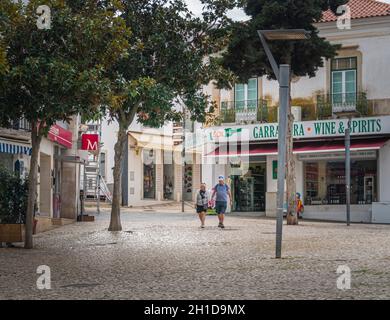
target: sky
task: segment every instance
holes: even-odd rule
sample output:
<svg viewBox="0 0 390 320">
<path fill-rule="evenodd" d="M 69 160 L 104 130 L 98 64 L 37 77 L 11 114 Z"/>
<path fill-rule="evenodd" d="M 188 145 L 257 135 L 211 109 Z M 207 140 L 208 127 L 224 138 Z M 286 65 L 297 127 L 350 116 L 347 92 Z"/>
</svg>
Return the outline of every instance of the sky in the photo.
<svg viewBox="0 0 390 320">
<path fill-rule="evenodd" d="M 202 5 L 200 1 L 198 0 L 185 0 L 188 5 L 189 9 L 196 15 L 200 15 L 202 11 Z M 234 20 L 237 21 L 249 19 L 243 11 L 238 9 L 235 9 L 229 12 L 229 17 Z"/>
<path fill-rule="evenodd" d="M 194 14 L 199 15 L 202 11 L 202 5 L 200 1 L 198 0 L 185 0 L 187 3 L 190 9 Z M 236 9 L 229 13 L 229 17 L 232 19 L 237 21 L 244 20 L 248 19 L 248 18 L 242 10 Z M 381 2 L 383 2 L 390 3 L 390 0 L 381 0 Z"/>
</svg>

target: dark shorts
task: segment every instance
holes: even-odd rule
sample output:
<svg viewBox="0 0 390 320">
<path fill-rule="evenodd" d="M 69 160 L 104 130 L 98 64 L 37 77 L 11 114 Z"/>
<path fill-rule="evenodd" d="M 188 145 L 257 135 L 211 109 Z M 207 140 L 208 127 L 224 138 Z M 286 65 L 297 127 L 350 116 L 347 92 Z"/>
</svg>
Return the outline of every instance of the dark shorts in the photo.
<svg viewBox="0 0 390 320">
<path fill-rule="evenodd" d="M 227 202 L 225 201 L 216 201 L 215 209 L 217 214 L 225 214 L 227 207 Z"/>
<path fill-rule="evenodd" d="M 196 210 L 197 214 L 198 213 L 206 212 L 207 210 L 208 209 L 203 206 L 197 205 Z"/>
</svg>

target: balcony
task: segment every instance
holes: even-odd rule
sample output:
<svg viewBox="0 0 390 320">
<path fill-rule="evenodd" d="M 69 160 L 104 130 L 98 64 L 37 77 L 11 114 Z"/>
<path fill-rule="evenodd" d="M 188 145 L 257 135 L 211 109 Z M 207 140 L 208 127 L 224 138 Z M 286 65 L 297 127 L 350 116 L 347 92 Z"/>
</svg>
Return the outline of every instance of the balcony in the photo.
<svg viewBox="0 0 390 320">
<path fill-rule="evenodd" d="M 0 136 L 9 139 L 17 139 L 24 140 L 28 141 L 30 139 L 31 125 L 26 119 L 18 119 L 20 120 L 9 121 L 4 127 L 0 127 Z"/>
<path fill-rule="evenodd" d="M 244 124 L 261 122 L 270 122 L 270 117 L 275 113 L 270 111 L 267 107 L 267 101 L 263 99 L 259 100 L 233 101 L 225 101 L 221 102 L 221 118 L 218 120 L 222 123 L 229 123 Z"/>
<path fill-rule="evenodd" d="M 9 128 L 16 130 L 31 131 L 31 123 L 25 119 L 22 118 L 22 119 L 14 121 L 13 120 Z"/>
<path fill-rule="evenodd" d="M 368 101 L 367 96 L 365 92 L 361 92 L 357 93 L 350 93 L 352 94 L 345 93 L 335 94 L 317 95 L 317 106 L 316 111 L 317 115 L 317 119 L 324 119 L 331 118 L 334 114 L 341 113 L 356 112 L 362 116 L 367 116 L 371 114 Z"/>
<path fill-rule="evenodd" d="M 292 100 L 292 106 L 301 106 L 302 116 L 301 114 L 302 121 L 306 121 L 323 120 L 333 118 L 335 114 L 342 112 L 356 112 L 361 116 L 368 116 L 372 115 L 372 108 L 365 92 L 359 92 L 351 94 L 327 94 L 317 95 L 316 100 L 312 98 L 297 98 Z M 225 101 L 221 102 L 220 115 L 213 121 L 213 125 L 230 124 L 274 123 L 278 122 L 278 106 L 269 106 L 266 100 L 261 99 L 259 100 L 235 101 Z"/>
</svg>

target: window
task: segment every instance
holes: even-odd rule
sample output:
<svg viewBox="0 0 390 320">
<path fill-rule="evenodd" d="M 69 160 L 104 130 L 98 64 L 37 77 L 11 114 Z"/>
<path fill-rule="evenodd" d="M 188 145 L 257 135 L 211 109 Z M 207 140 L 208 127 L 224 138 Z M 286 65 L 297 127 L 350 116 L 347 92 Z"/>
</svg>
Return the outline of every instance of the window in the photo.
<svg viewBox="0 0 390 320">
<path fill-rule="evenodd" d="M 345 161 L 331 161 L 305 162 L 305 202 L 307 205 L 336 204 L 346 204 L 345 169 Z M 376 201 L 377 160 L 353 160 L 351 163 L 351 204 L 370 204 Z"/>
<path fill-rule="evenodd" d="M 250 79 L 249 79 L 247 84 L 236 84 L 235 87 L 235 108 L 238 109 L 243 109 L 245 108 L 252 109 L 256 108 L 257 104 L 258 94 L 258 85 L 257 78 L 252 78 Z"/>
<path fill-rule="evenodd" d="M 356 57 L 347 58 L 332 59 L 332 70 L 331 75 L 332 81 L 332 103 L 334 108 L 345 106 L 351 106 L 353 109 L 356 105 L 357 83 L 357 61 Z"/>
</svg>

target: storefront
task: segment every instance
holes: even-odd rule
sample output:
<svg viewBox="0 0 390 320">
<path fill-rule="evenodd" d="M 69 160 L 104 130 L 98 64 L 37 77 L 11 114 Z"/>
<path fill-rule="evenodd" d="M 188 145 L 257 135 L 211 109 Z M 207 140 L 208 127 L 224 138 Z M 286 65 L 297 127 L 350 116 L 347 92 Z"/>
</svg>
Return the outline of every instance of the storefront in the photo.
<svg viewBox="0 0 390 320">
<path fill-rule="evenodd" d="M 1 138 L 0 141 L 0 166 L 1 166 L 10 171 L 17 173 L 19 177 L 25 178 L 27 177 L 29 170 L 28 171 L 32 148 L 28 143 L 18 142 L 14 140 L 10 140 Z"/>
<path fill-rule="evenodd" d="M 171 135 L 165 135 L 155 129 L 145 129 L 145 131 L 128 131 L 128 137 L 127 164 L 128 172 L 122 173 L 122 180 L 123 192 L 128 195 L 127 202 L 123 205 L 141 205 L 144 200 L 167 201 L 181 201 L 184 189 L 184 200 L 189 201 L 193 201 L 196 193 L 200 186 L 201 162 L 201 150 L 197 152 L 196 147 L 189 143 L 186 148 L 186 153 L 185 164 L 183 167 L 182 148 L 182 144 L 175 144 Z"/>
<path fill-rule="evenodd" d="M 128 143 L 127 162 L 128 174 L 123 175 L 122 183 L 124 192 L 128 194 L 126 205 L 137 205 L 142 203 L 142 200 L 154 200 L 158 201 L 169 200 L 176 200 L 178 189 L 176 182 L 176 171 L 175 154 L 176 154 L 171 136 L 162 135 L 156 130 L 151 129 L 147 132 L 140 132 L 130 131 L 128 134 Z"/>
<path fill-rule="evenodd" d="M 43 138 L 40 146 L 39 169 L 39 187 L 38 185 L 39 213 L 42 217 L 61 218 L 61 209 L 64 204 L 66 207 L 66 202 L 62 195 L 63 171 L 63 156 L 65 151 L 72 148 L 72 130 L 71 132 L 64 123 L 60 125 L 56 124 L 50 128 L 47 138 Z M 65 199 L 68 201 L 71 199 Z"/>
<path fill-rule="evenodd" d="M 276 216 L 277 168 L 277 124 L 260 124 L 254 125 L 212 128 L 206 130 L 205 164 L 213 163 L 213 169 L 203 173 L 213 176 L 211 184 L 216 184 L 216 173 L 223 174 L 231 178 L 229 182 L 231 187 L 234 201 L 232 210 L 240 212 L 258 212 L 265 211 L 266 216 Z M 296 189 L 302 196 L 305 206 L 304 218 L 343 221 L 345 217 L 346 192 L 345 187 L 345 160 L 344 131 L 348 120 L 334 119 L 336 120 L 298 122 L 294 124 L 294 152 L 296 175 Z M 352 222 L 372 222 L 373 204 L 379 202 L 390 202 L 390 172 L 388 163 L 390 159 L 390 117 L 357 118 L 352 120 L 351 157 L 351 188 Z"/>
</svg>

